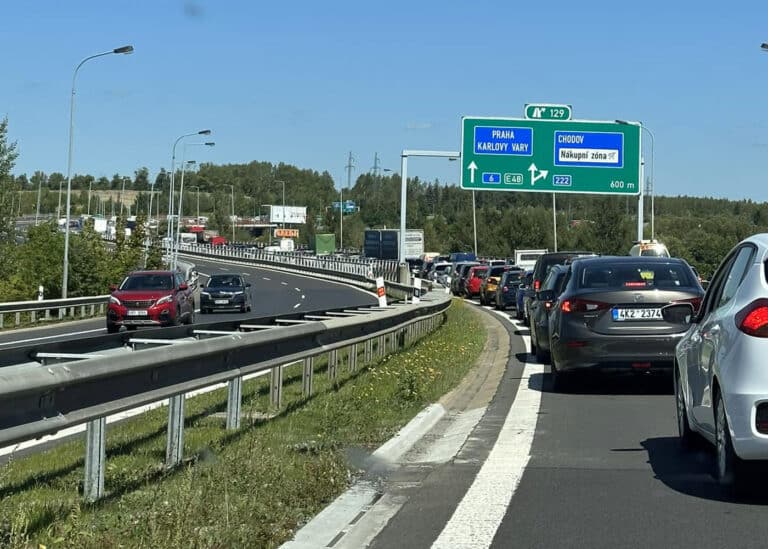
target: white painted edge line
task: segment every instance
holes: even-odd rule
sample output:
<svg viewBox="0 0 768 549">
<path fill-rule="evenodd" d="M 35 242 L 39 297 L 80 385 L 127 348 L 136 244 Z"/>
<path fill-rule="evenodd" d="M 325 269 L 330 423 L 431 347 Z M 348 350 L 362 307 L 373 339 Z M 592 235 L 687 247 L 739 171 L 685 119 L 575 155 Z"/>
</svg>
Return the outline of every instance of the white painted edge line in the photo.
<svg viewBox="0 0 768 549">
<path fill-rule="evenodd" d="M 438 537 L 431 547 L 435 549 L 488 548 L 492 543 L 529 461 L 540 409 L 542 376 L 530 377 L 544 372 L 544 365 L 527 363 L 513 403 L 508 412 L 498 438 L 472 484 Z"/>
<path fill-rule="evenodd" d="M 396 435 L 373 452 L 372 456 L 392 463 L 396 462 L 403 456 L 425 435 L 433 428 L 446 413 L 445 407 L 438 403 L 433 403 L 428 406 L 418 414 L 396 434 Z"/>
<path fill-rule="evenodd" d="M 20 340 L 16 340 L 0 343 L 0 347 L 21 344 L 19 343 L 35 342 L 47 339 L 60 338 L 67 336 L 83 335 L 86 334 L 100 332 L 104 332 L 106 328 L 102 328 L 73 332 L 69 332 L 47 336 L 44 336 Z M 101 318 L 101 317 L 88 319 L 85 319 L 90 321 Z M 14 333 L 18 333 L 19 331 L 14 331 Z M 46 327 L 50 328 L 50 324 Z"/>
</svg>

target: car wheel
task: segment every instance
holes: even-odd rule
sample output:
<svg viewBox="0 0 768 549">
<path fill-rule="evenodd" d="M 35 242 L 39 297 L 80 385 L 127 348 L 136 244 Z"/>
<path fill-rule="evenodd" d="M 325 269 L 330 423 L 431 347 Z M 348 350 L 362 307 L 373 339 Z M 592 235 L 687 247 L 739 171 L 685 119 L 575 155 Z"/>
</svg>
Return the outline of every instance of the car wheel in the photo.
<svg viewBox="0 0 768 549">
<path fill-rule="evenodd" d="M 119 326 L 115 324 L 111 323 L 107 323 L 106 328 L 108 333 L 113 334 L 113 333 L 117 333 L 119 330 Z"/>
<path fill-rule="evenodd" d="M 692 448 L 695 438 L 695 433 L 691 430 L 688 419 L 684 397 L 684 393 L 682 389 L 679 368 L 675 363 L 674 374 L 674 385 L 676 405 L 676 412 L 679 438 L 682 446 L 686 449 Z"/>
<path fill-rule="evenodd" d="M 540 345 L 537 345 L 535 351 L 535 356 L 538 363 L 543 364 L 547 364 L 550 360 L 548 353 L 541 348 Z"/>
<path fill-rule="evenodd" d="M 716 464 L 715 475 L 718 482 L 723 486 L 738 492 L 743 487 L 744 467 L 742 460 L 735 453 L 730 435 L 725 408 L 724 402 L 720 395 L 717 393 L 715 404 L 715 428 L 716 450 Z"/>
<path fill-rule="evenodd" d="M 553 355 L 551 355 L 550 366 L 550 370 L 552 381 L 552 389 L 556 392 L 567 392 L 567 391 L 571 385 L 572 377 L 572 373 L 561 371 L 557 366 L 556 361 Z"/>
<path fill-rule="evenodd" d="M 518 321 L 522 321 L 523 319 L 523 314 L 520 308 L 518 306 L 516 309 L 516 318 Z"/>
<path fill-rule="evenodd" d="M 181 317 L 181 312 L 177 305 L 177 307 L 175 312 L 175 316 L 171 322 L 172 327 L 173 326 L 177 326 L 181 325 L 182 322 Z"/>
<path fill-rule="evenodd" d="M 189 313 L 186 324 L 190 325 L 194 324 L 195 320 L 195 312 L 193 308 Z"/>
</svg>

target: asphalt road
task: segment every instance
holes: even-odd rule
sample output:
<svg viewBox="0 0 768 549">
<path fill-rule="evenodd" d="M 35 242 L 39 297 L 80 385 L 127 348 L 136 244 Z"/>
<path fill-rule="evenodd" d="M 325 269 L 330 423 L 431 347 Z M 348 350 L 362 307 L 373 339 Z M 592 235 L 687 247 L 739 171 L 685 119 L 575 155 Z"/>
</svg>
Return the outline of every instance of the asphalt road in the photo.
<svg viewBox="0 0 768 549">
<path fill-rule="evenodd" d="M 226 312 L 218 312 L 204 315 L 196 313 L 196 323 L 209 323 L 219 320 L 236 320 L 268 315 L 275 315 L 337 307 L 357 307 L 377 305 L 377 300 L 372 294 L 341 284 L 314 278 L 239 265 L 228 265 L 217 262 L 195 261 L 202 282 L 206 281 L 204 275 L 225 272 L 241 272 L 252 285 L 252 311 L 248 313 Z M 0 333 L 0 352 L 5 345 L 79 338 L 106 333 L 104 317 L 93 319 L 21 330 L 4 331 Z M 139 334 L 143 330 L 152 330 L 157 328 L 140 328 L 134 333 Z"/>
<path fill-rule="evenodd" d="M 768 523 L 765 519 L 768 490 L 758 484 L 752 494 L 737 500 L 717 485 L 711 473 L 714 466 L 714 450 L 704 443 L 694 451 L 683 451 L 677 440 L 674 401 L 669 377 L 590 375 L 564 394 L 552 391 L 548 366 L 538 365 L 528 352 L 527 330 L 508 318 L 513 339 L 507 370 L 497 393 L 483 417 L 453 461 L 432 467 L 422 465 L 419 475 L 405 468 L 388 480 L 389 486 L 411 480 L 406 502 L 373 541 L 372 548 L 432 547 L 561 548 L 673 547 L 678 548 L 766 547 L 768 536 Z M 532 441 L 525 442 L 525 423 L 531 417 Z M 521 473 L 518 483 L 513 482 L 519 465 Z M 488 461 L 497 460 L 490 469 Z"/>
</svg>

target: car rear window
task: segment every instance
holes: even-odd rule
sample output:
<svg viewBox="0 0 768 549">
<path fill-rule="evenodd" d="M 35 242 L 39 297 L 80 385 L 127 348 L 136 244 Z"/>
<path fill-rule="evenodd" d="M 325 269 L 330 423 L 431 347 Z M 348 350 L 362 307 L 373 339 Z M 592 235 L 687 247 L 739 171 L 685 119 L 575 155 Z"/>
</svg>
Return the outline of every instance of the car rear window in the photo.
<svg viewBox="0 0 768 549">
<path fill-rule="evenodd" d="M 680 264 L 657 263 L 649 264 L 634 264 L 614 265 L 609 264 L 584 266 L 579 276 L 579 287 L 590 289 L 608 288 L 613 289 L 670 289 L 695 287 L 696 283 L 688 267 Z"/>
<path fill-rule="evenodd" d="M 507 268 L 506 266 L 493 266 L 489 272 L 489 276 L 499 276 L 504 273 Z"/>
</svg>

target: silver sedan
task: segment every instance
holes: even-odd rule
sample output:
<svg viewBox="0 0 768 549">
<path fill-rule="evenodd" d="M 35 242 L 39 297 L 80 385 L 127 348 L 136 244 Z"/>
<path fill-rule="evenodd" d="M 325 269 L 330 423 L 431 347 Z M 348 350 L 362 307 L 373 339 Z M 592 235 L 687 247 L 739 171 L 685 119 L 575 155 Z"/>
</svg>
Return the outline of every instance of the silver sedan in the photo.
<svg viewBox="0 0 768 549">
<path fill-rule="evenodd" d="M 675 348 L 675 390 L 679 434 L 684 444 L 688 444 L 697 432 L 716 447 L 716 477 L 722 484 L 739 490 L 748 484 L 747 464 L 768 458 L 768 263 L 768 234 L 758 234 L 744 240 L 732 249 L 721 264 L 712 279 L 698 314 L 694 315 L 691 306 L 682 304 L 667 306 L 663 312 L 664 318 L 690 324 L 689 329 Z"/>
</svg>

